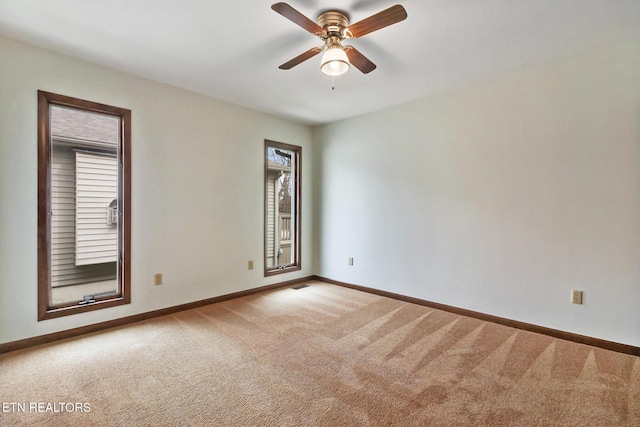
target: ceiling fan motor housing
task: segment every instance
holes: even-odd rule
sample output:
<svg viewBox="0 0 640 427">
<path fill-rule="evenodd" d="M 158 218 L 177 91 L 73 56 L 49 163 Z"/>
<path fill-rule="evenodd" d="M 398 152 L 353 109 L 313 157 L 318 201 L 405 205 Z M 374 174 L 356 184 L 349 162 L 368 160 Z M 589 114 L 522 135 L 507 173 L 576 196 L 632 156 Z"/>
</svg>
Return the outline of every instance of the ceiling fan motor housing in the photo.
<svg viewBox="0 0 640 427">
<path fill-rule="evenodd" d="M 318 25 L 326 31 L 321 38 L 325 40 L 329 40 L 335 42 L 336 37 L 338 44 L 346 35 L 344 30 L 348 28 L 349 24 L 348 18 L 343 13 L 335 11 L 330 11 L 320 14 L 317 20 Z"/>
</svg>

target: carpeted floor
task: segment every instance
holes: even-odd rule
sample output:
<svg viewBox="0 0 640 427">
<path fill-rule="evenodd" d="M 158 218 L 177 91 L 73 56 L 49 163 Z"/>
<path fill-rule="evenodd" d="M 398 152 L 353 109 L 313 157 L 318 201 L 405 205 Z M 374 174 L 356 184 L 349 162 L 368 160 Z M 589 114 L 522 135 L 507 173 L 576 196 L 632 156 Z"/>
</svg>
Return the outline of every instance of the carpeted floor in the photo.
<svg viewBox="0 0 640 427">
<path fill-rule="evenodd" d="M 324 283 L 312 282 L 300 291 L 287 288 L 228 301 L 65 341 L 0 355 L 0 425 L 59 426 L 535 426 L 640 426 L 640 358 L 543 336 Z"/>
</svg>

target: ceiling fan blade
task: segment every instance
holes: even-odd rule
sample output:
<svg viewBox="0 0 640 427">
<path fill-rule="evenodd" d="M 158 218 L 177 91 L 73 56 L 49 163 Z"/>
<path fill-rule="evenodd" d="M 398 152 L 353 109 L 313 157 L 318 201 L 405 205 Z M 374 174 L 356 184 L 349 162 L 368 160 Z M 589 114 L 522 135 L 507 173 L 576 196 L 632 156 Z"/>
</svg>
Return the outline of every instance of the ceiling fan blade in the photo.
<svg viewBox="0 0 640 427">
<path fill-rule="evenodd" d="M 350 63 L 363 73 L 367 74 L 376 69 L 376 65 L 361 53 L 353 46 L 345 46 L 345 51 Z"/>
<path fill-rule="evenodd" d="M 323 29 L 316 23 L 312 21 L 301 13 L 286 3 L 282 2 L 272 4 L 271 8 L 275 11 L 283 16 L 306 30 L 311 33 L 315 35 L 319 35 L 323 33 Z"/>
<path fill-rule="evenodd" d="M 349 26 L 348 31 L 352 38 L 357 38 L 390 25 L 397 23 L 407 18 L 407 13 L 403 6 L 399 5 L 395 5 L 356 23 Z"/>
<path fill-rule="evenodd" d="M 299 64 L 317 55 L 322 51 L 322 47 L 314 47 L 305 52 L 298 56 L 279 66 L 279 69 L 286 70 L 290 69 Z"/>
</svg>

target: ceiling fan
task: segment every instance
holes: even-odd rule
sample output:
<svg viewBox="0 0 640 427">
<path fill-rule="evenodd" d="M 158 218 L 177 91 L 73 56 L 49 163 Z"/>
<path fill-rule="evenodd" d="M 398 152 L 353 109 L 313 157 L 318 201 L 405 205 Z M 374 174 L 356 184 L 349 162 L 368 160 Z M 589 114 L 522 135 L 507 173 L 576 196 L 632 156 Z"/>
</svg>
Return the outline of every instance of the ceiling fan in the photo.
<svg viewBox="0 0 640 427">
<path fill-rule="evenodd" d="M 334 77 L 347 73 L 351 64 L 366 75 L 375 69 L 376 65 L 351 45 L 342 45 L 343 39 L 357 38 L 401 21 L 407 18 L 407 13 L 403 6 L 397 5 L 388 8 L 354 24 L 349 24 L 348 16 L 342 12 L 333 10 L 324 12 L 319 15 L 316 23 L 311 20 L 286 3 L 281 2 L 271 5 L 272 9 L 309 32 L 319 37 L 324 42 L 322 46 L 312 48 L 278 67 L 286 71 L 324 51 L 321 62 L 321 71 L 328 76 Z"/>
</svg>

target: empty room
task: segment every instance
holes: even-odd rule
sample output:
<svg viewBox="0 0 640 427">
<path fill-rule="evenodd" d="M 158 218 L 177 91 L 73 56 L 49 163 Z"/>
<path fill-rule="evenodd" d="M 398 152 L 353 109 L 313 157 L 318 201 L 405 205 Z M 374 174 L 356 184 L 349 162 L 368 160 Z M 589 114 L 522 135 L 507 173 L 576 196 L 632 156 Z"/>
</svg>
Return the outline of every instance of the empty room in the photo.
<svg viewBox="0 0 640 427">
<path fill-rule="evenodd" d="M 287 2 L 182 0 L 89 2 L 80 0 L 0 0 L 0 425 L 12 426 L 640 426 L 640 3 L 636 0 L 439 0 L 367 1 L 291 0 Z"/>
</svg>

